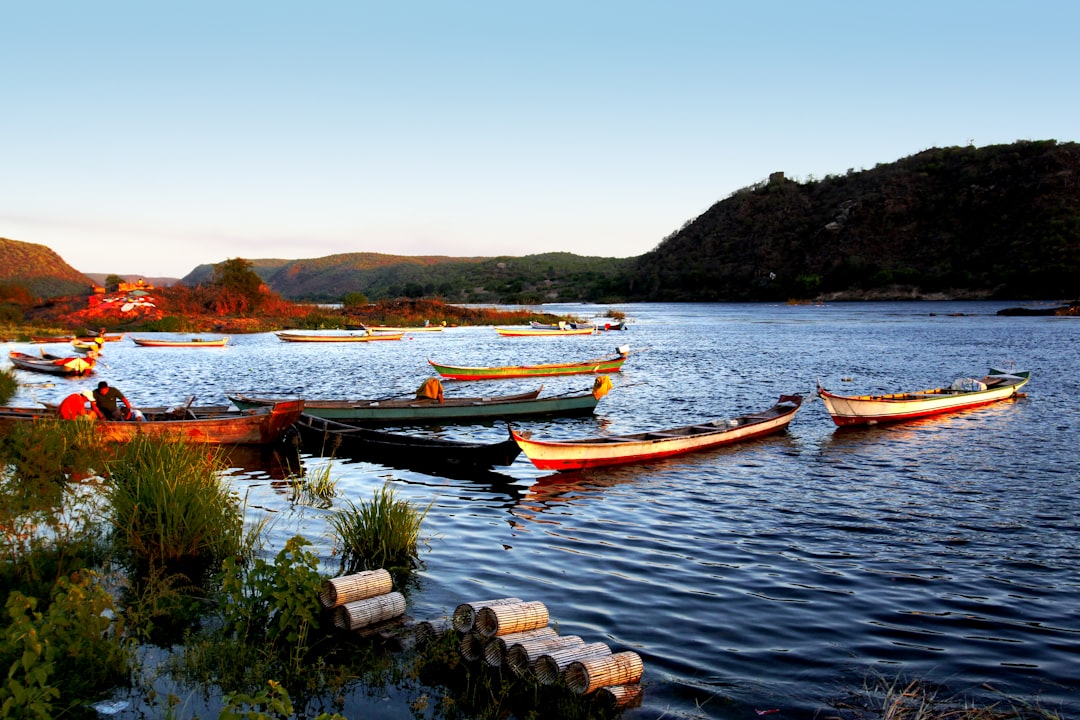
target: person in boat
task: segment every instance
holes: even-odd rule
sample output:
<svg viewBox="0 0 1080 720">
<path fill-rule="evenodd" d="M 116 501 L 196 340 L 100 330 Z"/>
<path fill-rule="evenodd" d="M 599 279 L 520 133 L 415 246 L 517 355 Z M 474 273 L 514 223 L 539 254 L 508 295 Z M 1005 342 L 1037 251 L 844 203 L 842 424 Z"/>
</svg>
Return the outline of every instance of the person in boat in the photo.
<svg viewBox="0 0 1080 720">
<path fill-rule="evenodd" d="M 59 406 L 58 413 L 62 419 L 73 419 L 86 416 L 96 419 L 102 416 L 92 391 L 87 390 L 80 393 L 74 393 L 66 397 Z"/>
<path fill-rule="evenodd" d="M 93 394 L 99 413 L 104 419 L 118 421 L 134 419 L 133 410 L 130 402 L 119 388 L 113 387 L 103 380 L 99 382 L 97 388 Z M 124 410 L 119 409 L 118 403 L 123 402 Z"/>
</svg>

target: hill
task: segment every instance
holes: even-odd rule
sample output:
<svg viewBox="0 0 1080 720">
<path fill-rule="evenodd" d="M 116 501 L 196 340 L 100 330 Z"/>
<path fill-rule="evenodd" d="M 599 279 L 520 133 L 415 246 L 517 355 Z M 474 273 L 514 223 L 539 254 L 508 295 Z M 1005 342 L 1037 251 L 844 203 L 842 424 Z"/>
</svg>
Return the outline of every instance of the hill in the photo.
<svg viewBox="0 0 1080 720">
<path fill-rule="evenodd" d="M 580 256 L 568 253 L 552 253 L 518 257 L 495 257 L 400 256 L 372 253 L 351 253 L 304 260 L 251 260 L 252 268 L 274 292 L 292 300 L 339 301 L 348 292 L 362 293 L 372 300 L 406 297 L 439 297 L 448 302 L 463 303 L 532 303 L 556 301 L 597 300 L 625 293 L 625 281 L 632 266 L 632 260 Z M 208 281 L 213 273 L 213 265 L 201 265 L 181 280 L 185 285 L 192 285 Z"/>
<path fill-rule="evenodd" d="M 822 297 L 925 297 L 1080 298 L 1080 144 L 1050 141 L 993 146 L 933 149 L 869 170 L 799 184 L 775 172 L 768 181 L 739 191 L 715 205 L 636 261 L 629 295 L 638 300 L 779 300 Z"/>
<path fill-rule="evenodd" d="M 57 254 L 47 246 L 0 237 L 0 283 L 18 283 L 26 287 L 35 296 L 44 298 L 88 293 L 94 284 L 92 280 L 69 265 Z"/>
</svg>

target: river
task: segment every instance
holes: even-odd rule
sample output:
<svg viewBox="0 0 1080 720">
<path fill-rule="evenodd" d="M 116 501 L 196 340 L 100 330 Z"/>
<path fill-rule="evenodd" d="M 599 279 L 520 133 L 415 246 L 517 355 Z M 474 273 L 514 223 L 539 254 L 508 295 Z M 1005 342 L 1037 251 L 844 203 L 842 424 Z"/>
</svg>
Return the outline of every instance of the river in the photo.
<svg viewBox="0 0 1080 720">
<path fill-rule="evenodd" d="M 650 304 L 614 306 L 628 315 L 628 331 L 559 338 L 501 338 L 488 326 L 414 334 L 397 343 L 285 344 L 270 334 L 232 336 L 226 348 L 139 348 L 127 340 L 106 345 L 96 377 L 26 386 L 13 404 L 55 400 L 104 378 L 122 389 L 136 404 L 223 403 L 228 391 L 329 398 L 388 397 L 413 391 L 431 373 L 427 358 L 458 366 L 533 363 L 602 356 L 625 344 L 635 351 L 592 417 L 519 422 L 537 437 L 552 438 L 663 428 L 767 408 L 782 394 L 812 394 L 818 383 L 839 392 L 895 391 L 940 386 L 962 376 L 982 376 L 990 366 L 1032 370 L 1024 397 L 968 412 L 894 426 L 840 430 L 833 425 L 819 399 L 805 403 L 786 433 L 746 444 L 651 464 L 553 476 L 535 469 L 523 455 L 510 467 L 467 479 L 444 478 L 370 464 L 304 456 L 308 472 L 329 462 L 343 496 L 364 500 L 386 482 L 428 511 L 420 586 L 410 597 L 409 615 L 418 619 L 442 615 L 460 602 L 507 596 L 544 601 L 560 632 L 639 653 L 645 665 L 643 700 L 625 718 L 741 718 L 777 708 L 785 717 L 811 717 L 874 676 L 931 680 L 942 685 L 942 696 L 967 695 L 990 701 L 1017 694 L 1070 716 L 1080 712 L 1080 370 L 1077 318 L 995 316 L 1008 302 L 901 302 L 812 305 L 726 304 Z M 236 467 L 230 473 L 253 515 L 272 512 L 271 551 L 298 531 L 315 543 L 329 573 L 336 569 L 322 511 L 293 509 L 265 467 Z M 387 703 L 356 692 L 342 710 L 348 717 L 411 717 L 405 703 Z M 537 386 L 538 380 L 445 383 L 446 394 L 502 394 Z M 428 429 L 458 439 L 503 439 L 506 426 L 497 424 Z M 591 377 L 546 379 L 545 393 L 589 388 Z M 608 310 L 598 305 L 551 305 L 543 310 L 589 317 Z"/>
</svg>

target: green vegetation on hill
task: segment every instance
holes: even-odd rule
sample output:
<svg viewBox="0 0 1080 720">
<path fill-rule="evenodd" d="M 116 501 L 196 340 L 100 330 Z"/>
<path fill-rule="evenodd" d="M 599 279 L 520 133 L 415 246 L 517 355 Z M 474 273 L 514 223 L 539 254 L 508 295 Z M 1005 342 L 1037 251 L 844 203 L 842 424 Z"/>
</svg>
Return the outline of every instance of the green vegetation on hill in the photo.
<svg viewBox="0 0 1080 720">
<path fill-rule="evenodd" d="M 641 300 L 781 300 L 839 293 L 854 297 L 906 297 L 938 293 L 955 297 L 1070 298 L 1080 296 L 1080 144 L 1049 141 L 985 147 L 956 147 L 928 150 L 876 169 L 800 183 L 776 174 L 765 183 L 746 188 L 718 203 L 637 261 L 631 296 Z"/>
</svg>

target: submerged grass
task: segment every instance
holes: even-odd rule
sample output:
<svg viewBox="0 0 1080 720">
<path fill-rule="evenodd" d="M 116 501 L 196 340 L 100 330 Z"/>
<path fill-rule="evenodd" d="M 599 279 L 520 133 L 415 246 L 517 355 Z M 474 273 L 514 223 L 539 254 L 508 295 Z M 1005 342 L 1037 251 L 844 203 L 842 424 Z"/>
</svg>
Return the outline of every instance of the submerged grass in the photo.
<svg viewBox="0 0 1080 720">
<path fill-rule="evenodd" d="M 216 448 L 151 437 L 137 437 L 125 445 L 108 466 L 108 496 L 113 509 L 114 536 L 118 550 L 137 568 L 191 566 L 209 568 L 240 552 L 244 543 L 243 518 L 239 500 L 220 473 L 224 465 Z"/>
<path fill-rule="evenodd" d="M 398 499 L 390 486 L 384 486 L 376 491 L 370 502 L 361 501 L 359 505 L 348 500 L 347 507 L 334 513 L 329 519 L 342 554 L 342 570 L 351 572 L 384 568 L 393 574 L 409 574 L 418 564 L 418 548 L 421 541 L 421 525 L 431 505 L 421 510 L 408 501 Z"/>
</svg>

